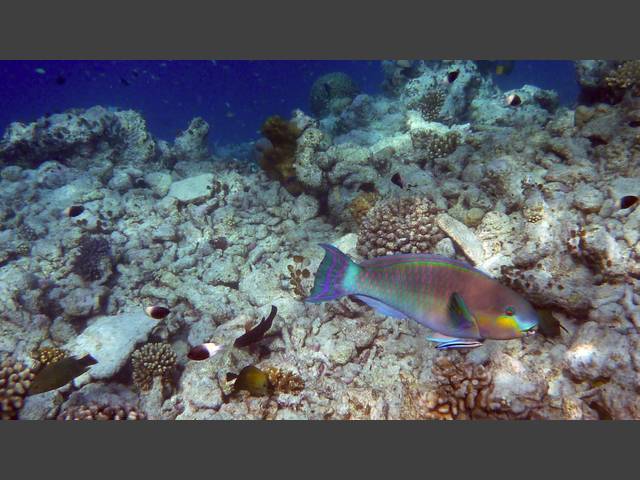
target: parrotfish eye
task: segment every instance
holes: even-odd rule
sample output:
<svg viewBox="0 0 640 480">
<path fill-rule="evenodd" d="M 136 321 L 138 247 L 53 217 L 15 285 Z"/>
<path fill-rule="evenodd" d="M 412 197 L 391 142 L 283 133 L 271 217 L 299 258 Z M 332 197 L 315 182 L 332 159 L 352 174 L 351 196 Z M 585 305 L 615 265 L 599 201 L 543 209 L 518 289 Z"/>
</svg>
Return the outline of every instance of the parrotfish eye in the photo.
<svg viewBox="0 0 640 480">
<path fill-rule="evenodd" d="M 515 313 L 515 311 L 513 307 L 510 306 L 505 309 L 505 315 L 509 316 L 513 316 Z"/>
</svg>

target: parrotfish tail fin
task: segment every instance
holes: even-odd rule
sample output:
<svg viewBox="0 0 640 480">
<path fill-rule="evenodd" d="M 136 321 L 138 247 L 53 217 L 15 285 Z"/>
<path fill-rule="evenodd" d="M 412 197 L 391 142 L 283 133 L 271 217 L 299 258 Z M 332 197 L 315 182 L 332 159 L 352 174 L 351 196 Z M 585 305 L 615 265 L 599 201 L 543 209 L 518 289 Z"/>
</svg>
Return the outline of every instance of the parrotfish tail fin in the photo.
<svg viewBox="0 0 640 480">
<path fill-rule="evenodd" d="M 427 340 L 437 343 L 436 349 L 441 350 L 457 349 L 466 348 L 475 348 L 483 345 L 483 341 L 475 339 L 463 339 L 451 337 L 436 333 L 433 337 L 427 337 Z"/>
<path fill-rule="evenodd" d="M 346 284 L 345 280 L 347 273 L 359 269 L 359 266 L 346 255 L 337 248 L 328 244 L 319 244 L 325 251 L 325 255 L 316 273 L 315 277 L 314 286 L 309 297 L 305 298 L 305 302 L 314 303 L 318 303 L 336 299 L 346 295 L 354 293 Z"/>
</svg>

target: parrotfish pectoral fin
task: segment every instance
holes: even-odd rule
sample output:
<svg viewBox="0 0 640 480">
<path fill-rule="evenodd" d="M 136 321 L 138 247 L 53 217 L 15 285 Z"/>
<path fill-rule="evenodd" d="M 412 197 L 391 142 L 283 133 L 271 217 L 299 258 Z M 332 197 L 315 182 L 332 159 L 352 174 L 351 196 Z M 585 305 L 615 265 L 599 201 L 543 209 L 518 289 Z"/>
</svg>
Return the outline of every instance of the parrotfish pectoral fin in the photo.
<svg viewBox="0 0 640 480">
<path fill-rule="evenodd" d="M 404 319 L 409 318 L 405 314 L 391 307 L 379 300 L 363 295 L 353 295 L 357 298 L 376 310 L 380 314 L 391 317 L 400 319 Z"/>
<path fill-rule="evenodd" d="M 466 334 L 463 336 L 480 336 L 477 322 L 475 318 L 468 308 L 460 294 L 454 292 L 450 298 L 448 308 L 449 316 L 449 320 L 451 324 L 459 334 Z"/>
<path fill-rule="evenodd" d="M 435 347 L 439 350 L 457 349 L 464 348 L 475 348 L 484 345 L 482 341 L 475 339 L 462 339 L 458 338 L 450 337 L 440 334 L 436 334 L 432 337 L 427 337 L 427 341 L 428 340 L 439 344 Z"/>
<path fill-rule="evenodd" d="M 335 247 L 328 244 L 319 244 L 325 251 L 325 255 L 316 273 L 315 277 L 314 286 L 309 297 L 305 298 L 305 302 L 316 303 L 333 300 L 352 293 L 345 283 L 345 277 L 347 272 L 361 268 L 345 254 Z"/>
</svg>

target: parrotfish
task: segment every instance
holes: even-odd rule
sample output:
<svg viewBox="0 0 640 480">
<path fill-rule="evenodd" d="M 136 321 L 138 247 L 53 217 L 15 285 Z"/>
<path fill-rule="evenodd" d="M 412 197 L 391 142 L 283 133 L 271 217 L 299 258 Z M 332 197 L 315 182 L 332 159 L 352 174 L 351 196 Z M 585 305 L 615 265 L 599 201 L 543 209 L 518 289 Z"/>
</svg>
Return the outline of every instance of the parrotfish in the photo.
<svg viewBox="0 0 640 480">
<path fill-rule="evenodd" d="M 327 244 L 319 244 L 325 251 L 325 255 L 316 273 L 314 287 L 306 302 L 318 303 L 352 295 L 369 305 L 382 314 L 397 318 L 410 318 L 436 332 L 429 340 L 437 343 L 437 349 L 472 348 L 482 345 L 485 339 L 512 339 L 535 333 L 538 323 L 538 315 L 527 300 L 485 273 L 461 261 L 430 254 L 401 254 L 374 258 L 358 264 L 334 246 Z"/>
</svg>

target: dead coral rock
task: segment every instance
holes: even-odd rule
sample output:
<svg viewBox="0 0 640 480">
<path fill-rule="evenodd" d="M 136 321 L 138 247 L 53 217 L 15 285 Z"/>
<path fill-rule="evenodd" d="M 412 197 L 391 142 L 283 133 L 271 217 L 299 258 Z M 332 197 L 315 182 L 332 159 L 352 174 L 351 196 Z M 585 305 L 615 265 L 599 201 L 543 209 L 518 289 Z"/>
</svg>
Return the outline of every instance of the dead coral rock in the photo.
<svg viewBox="0 0 640 480">
<path fill-rule="evenodd" d="M 444 235 L 436 224 L 435 218 L 439 211 L 433 203 L 424 198 L 414 197 L 416 198 L 402 198 L 379 203 L 371 209 L 362 222 L 358 238 L 358 253 L 367 258 L 398 253 L 429 253 L 439 241 L 443 239 Z"/>
<path fill-rule="evenodd" d="M 609 378 L 629 367 L 630 361 L 628 353 L 630 344 L 625 336 L 610 329 L 601 327 L 595 322 L 588 322 L 580 327 L 570 347 L 565 354 L 565 366 L 572 377 L 578 381 L 589 380 L 593 381 L 603 378 Z"/>
</svg>

